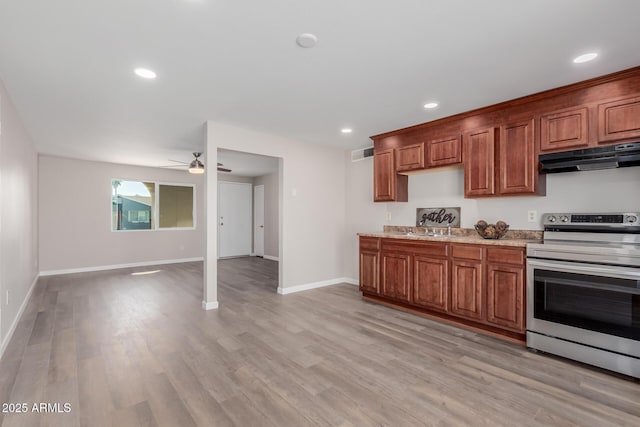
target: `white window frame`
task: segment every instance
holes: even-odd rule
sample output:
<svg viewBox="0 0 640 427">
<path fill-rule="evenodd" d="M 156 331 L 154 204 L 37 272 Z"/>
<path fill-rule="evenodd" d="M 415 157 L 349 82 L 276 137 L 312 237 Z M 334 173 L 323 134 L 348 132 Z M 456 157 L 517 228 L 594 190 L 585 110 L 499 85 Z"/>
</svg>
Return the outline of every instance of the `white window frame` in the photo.
<svg viewBox="0 0 640 427">
<path fill-rule="evenodd" d="M 110 231 L 119 233 L 124 232 L 142 232 L 165 231 L 184 231 L 195 230 L 197 227 L 197 213 L 196 209 L 197 205 L 196 188 L 196 184 L 192 183 L 181 183 L 150 180 L 131 178 L 110 178 L 110 187 L 112 188 L 114 180 L 136 182 L 154 183 L 155 201 L 155 205 L 152 210 L 152 217 L 153 228 L 147 229 L 113 230 L 113 210 L 113 203 L 112 196 L 108 198 L 110 202 L 109 213 L 109 227 Z M 187 187 L 191 187 L 193 194 L 193 205 L 192 210 L 193 226 L 189 227 L 159 227 L 159 204 L 160 196 L 159 189 L 160 185 Z"/>
</svg>

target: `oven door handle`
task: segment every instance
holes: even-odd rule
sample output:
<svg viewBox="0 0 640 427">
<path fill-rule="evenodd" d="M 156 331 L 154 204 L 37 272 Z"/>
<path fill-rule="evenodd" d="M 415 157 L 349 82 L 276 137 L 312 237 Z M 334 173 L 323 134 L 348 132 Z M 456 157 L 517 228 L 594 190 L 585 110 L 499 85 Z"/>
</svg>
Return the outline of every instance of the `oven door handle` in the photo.
<svg viewBox="0 0 640 427">
<path fill-rule="evenodd" d="M 603 284 L 597 284 L 583 283 L 571 280 L 549 277 L 542 275 L 540 277 L 536 276 L 535 281 L 539 282 L 556 284 L 564 286 L 570 286 L 580 288 L 585 288 L 610 291 L 627 294 L 636 295 L 640 295 L 640 288 Z"/>
<path fill-rule="evenodd" d="M 566 272 L 580 274 L 589 274 L 589 273 L 600 276 L 634 280 L 640 281 L 640 269 L 636 269 L 623 267 L 616 267 L 600 266 L 581 263 L 565 262 L 550 261 L 528 258 L 526 263 L 529 265 L 554 271 Z"/>
</svg>

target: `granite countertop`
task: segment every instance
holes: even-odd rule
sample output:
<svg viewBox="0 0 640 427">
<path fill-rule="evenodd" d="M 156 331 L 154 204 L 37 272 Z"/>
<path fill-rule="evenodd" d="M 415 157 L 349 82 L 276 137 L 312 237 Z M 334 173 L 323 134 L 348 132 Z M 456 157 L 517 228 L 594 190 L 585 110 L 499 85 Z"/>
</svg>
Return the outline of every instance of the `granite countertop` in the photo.
<svg viewBox="0 0 640 427">
<path fill-rule="evenodd" d="M 383 231 L 373 232 L 365 232 L 357 233 L 358 236 L 384 238 L 441 242 L 507 246 L 516 247 L 526 247 L 527 243 L 542 243 L 542 232 L 533 230 L 509 230 L 503 239 L 484 239 L 478 235 L 474 229 L 467 229 L 455 228 L 451 230 L 452 235 L 448 237 L 446 229 L 438 230 L 438 234 L 441 230 L 444 235 L 431 236 L 425 235 L 425 229 L 421 227 L 410 227 L 414 230 L 413 234 L 407 235 L 406 232 L 409 227 L 401 226 L 385 226 Z"/>
</svg>

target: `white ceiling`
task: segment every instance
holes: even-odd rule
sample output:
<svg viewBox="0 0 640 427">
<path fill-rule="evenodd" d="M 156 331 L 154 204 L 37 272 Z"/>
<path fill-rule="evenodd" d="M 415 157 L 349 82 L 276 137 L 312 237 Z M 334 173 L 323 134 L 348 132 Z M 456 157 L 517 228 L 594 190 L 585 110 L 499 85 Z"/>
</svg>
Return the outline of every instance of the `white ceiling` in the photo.
<svg viewBox="0 0 640 427">
<path fill-rule="evenodd" d="M 267 156 L 222 149 L 218 149 L 218 162 L 223 164 L 223 168 L 231 169 L 230 175 L 250 177 L 256 177 L 278 172 L 279 159 L 274 157 Z"/>
<path fill-rule="evenodd" d="M 167 164 L 167 159 L 191 159 L 191 151 L 203 151 L 205 120 L 230 123 L 299 140 L 352 148 L 369 144 L 368 136 L 431 120 L 600 75 L 640 65 L 640 0 L 547 0 L 525 1 L 499 0 L 315 0 L 240 1 L 236 0 L 1 0 L 0 5 L 0 75 L 40 152 L 63 156 L 153 166 Z M 313 49 L 302 49 L 295 44 L 296 35 L 307 31 L 317 35 L 320 43 Z M 145 82 L 133 74 L 133 67 L 150 67 L 158 73 L 158 79 Z M 577 65 L 570 62 L 574 56 L 591 50 L 601 54 L 594 62 Z M 427 112 L 421 105 L 435 99 L 441 106 Z M 339 133 L 344 125 L 355 129 L 349 136 Z"/>
</svg>

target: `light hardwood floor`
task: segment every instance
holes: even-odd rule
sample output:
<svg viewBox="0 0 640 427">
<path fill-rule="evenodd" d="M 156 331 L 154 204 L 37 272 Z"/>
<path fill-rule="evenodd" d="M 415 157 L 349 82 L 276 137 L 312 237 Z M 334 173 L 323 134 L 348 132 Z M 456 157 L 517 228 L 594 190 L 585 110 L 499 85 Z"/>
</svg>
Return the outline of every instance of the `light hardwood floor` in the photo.
<svg viewBox="0 0 640 427">
<path fill-rule="evenodd" d="M 592 426 L 640 426 L 640 382 L 553 357 L 532 353 L 520 346 L 363 301 L 355 285 L 339 285 L 283 296 L 276 294 L 277 263 L 256 257 L 219 261 L 219 310 L 201 311 L 202 263 L 192 263 L 41 278 L 0 365 L 0 402 L 23 403 L 71 403 L 71 413 L 0 414 L 4 426 L 316 426 L 448 426 L 459 425 L 516 426 L 569 425 Z M 153 274 L 131 275 L 145 270 L 161 270 Z"/>
</svg>

